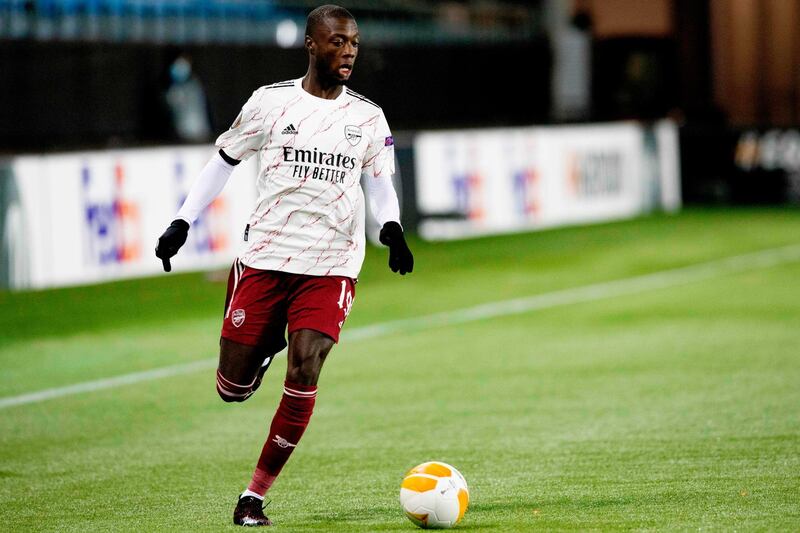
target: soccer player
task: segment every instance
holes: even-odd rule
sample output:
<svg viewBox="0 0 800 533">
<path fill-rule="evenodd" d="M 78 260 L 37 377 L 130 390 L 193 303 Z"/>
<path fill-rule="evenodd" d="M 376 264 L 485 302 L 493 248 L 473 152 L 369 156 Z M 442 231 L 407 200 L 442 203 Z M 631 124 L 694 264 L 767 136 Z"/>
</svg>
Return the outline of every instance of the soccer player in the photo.
<svg viewBox="0 0 800 533">
<path fill-rule="evenodd" d="M 360 38 L 354 17 L 343 7 L 326 5 L 313 10 L 307 17 L 305 44 L 309 61 L 306 76 L 258 88 L 246 103 L 230 129 L 215 141 L 219 150 L 201 172 L 172 223 L 158 240 L 156 256 L 162 259 L 165 271 L 171 271 L 170 259 L 185 242 L 191 224 L 222 190 L 235 165 L 255 154 L 259 155 L 258 200 L 243 234 L 244 245 L 230 272 L 220 343 L 217 392 L 225 402 L 242 402 L 255 392 L 275 354 L 287 346 L 284 334 L 288 327 L 287 370 L 282 397 L 250 483 L 238 499 L 233 518 L 237 525 L 264 526 L 272 524 L 263 512 L 262 501 L 306 429 L 314 407 L 321 368 L 351 309 L 357 277 L 365 255 L 364 196 L 359 181 L 365 173 L 370 206 L 381 227 L 379 240 L 389 247 L 389 267 L 402 275 L 413 270 L 413 259 L 399 223 L 399 206 L 391 179 L 394 169 L 393 137 L 380 107 L 345 86 L 352 73 Z"/>
</svg>

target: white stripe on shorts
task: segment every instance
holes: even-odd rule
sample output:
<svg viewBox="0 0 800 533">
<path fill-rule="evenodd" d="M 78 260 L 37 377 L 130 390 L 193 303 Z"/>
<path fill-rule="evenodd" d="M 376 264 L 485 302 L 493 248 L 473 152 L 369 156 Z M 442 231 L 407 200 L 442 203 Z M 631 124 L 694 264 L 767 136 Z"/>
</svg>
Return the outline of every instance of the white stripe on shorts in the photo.
<svg viewBox="0 0 800 533">
<path fill-rule="evenodd" d="M 228 307 L 225 314 L 225 319 L 229 318 L 229 316 L 233 303 L 238 283 L 244 270 L 244 266 L 237 257 L 234 264 L 234 283 Z"/>
</svg>

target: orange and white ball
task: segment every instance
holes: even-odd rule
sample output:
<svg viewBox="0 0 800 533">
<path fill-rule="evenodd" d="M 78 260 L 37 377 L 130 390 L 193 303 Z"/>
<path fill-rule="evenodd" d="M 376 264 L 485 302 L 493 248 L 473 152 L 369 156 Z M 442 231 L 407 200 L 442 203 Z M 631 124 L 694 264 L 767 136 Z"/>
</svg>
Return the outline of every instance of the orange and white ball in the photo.
<svg viewBox="0 0 800 533">
<path fill-rule="evenodd" d="M 421 464 L 411 469 L 405 476 L 401 484 L 400 495 L 400 503 L 408 518 L 419 527 L 443 529 L 455 526 L 463 517 L 469 503 L 469 491 L 465 478 L 453 467 L 445 463 L 432 461 Z"/>
</svg>

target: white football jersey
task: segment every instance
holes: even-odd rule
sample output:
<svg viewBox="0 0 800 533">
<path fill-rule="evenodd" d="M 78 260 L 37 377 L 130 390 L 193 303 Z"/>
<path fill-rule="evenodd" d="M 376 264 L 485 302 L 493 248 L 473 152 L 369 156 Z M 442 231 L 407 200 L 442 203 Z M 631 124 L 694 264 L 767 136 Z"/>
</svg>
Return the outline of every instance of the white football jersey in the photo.
<svg viewBox="0 0 800 533">
<path fill-rule="evenodd" d="M 363 171 L 368 177 L 391 176 L 394 172 L 394 156 L 393 139 L 381 108 L 369 100 L 345 87 L 337 98 L 331 100 L 314 97 L 301 87 L 301 78 L 262 87 L 254 92 L 229 130 L 218 137 L 215 145 L 232 158 L 245 160 L 257 153 L 259 157 L 258 199 L 244 235 L 245 242 L 239 257 L 244 264 L 254 268 L 312 275 L 339 275 L 354 278 L 358 276 L 364 257 L 365 239 L 364 229 L 365 203 L 359 180 Z"/>
</svg>

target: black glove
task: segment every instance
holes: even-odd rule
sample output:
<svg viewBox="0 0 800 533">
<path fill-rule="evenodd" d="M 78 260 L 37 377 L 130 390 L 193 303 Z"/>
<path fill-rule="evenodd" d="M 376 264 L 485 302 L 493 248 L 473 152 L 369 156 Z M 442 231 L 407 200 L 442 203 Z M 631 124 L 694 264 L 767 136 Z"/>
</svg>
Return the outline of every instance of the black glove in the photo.
<svg viewBox="0 0 800 533">
<path fill-rule="evenodd" d="M 389 267 L 394 272 L 399 272 L 402 276 L 413 271 L 413 265 L 414 261 L 413 256 L 405 241 L 402 228 L 397 222 L 392 221 L 385 223 L 379 234 L 379 239 L 381 243 L 389 247 Z"/>
<path fill-rule="evenodd" d="M 165 273 L 171 271 L 170 258 L 176 255 L 181 246 L 186 242 L 190 225 L 182 219 L 175 219 L 166 230 L 159 238 L 155 251 L 155 255 L 162 260 Z"/>
</svg>

